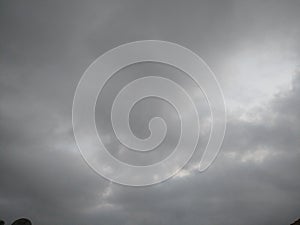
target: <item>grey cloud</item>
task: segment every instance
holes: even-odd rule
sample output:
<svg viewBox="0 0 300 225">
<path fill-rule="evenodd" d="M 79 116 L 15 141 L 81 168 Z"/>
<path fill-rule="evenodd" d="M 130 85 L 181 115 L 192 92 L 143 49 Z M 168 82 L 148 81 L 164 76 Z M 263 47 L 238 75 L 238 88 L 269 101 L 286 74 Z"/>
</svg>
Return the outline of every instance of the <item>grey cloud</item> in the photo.
<svg viewBox="0 0 300 225">
<path fill-rule="evenodd" d="M 240 121 L 231 121 L 228 128 L 228 132 L 233 132 L 226 137 L 222 152 L 216 161 L 208 171 L 202 174 L 194 173 L 186 177 L 173 179 L 156 186 L 144 189 L 136 189 L 112 186 L 112 195 L 108 197 L 108 201 L 120 205 L 128 212 L 132 212 L 133 221 L 137 221 L 136 224 L 145 223 L 153 221 L 157 224 L 242 224 L 284 224 L 291 218 L 296 218 L 300 209 L 299 194 L 300 183 L 298 181 L 299 161 L 300 157 L 298 139 L 288 137 L 294 134 L 294 130 L 287 126 L 282 126 L 286 121 L 281 118 L 287 115 L 276 110 L 272 112 L 279 113 L 274 126 L 267 130 L 265 121 L 255 125 Z M 279 155 L 269 155 L 261 162 L 251 161 L 242 161 L 239 157 L 234 158 L 228 157 L 228 152 L 232 151 L 241 154 L 245 154 L 245 149 L 253 153 L 258 145 L 263 145 L 271 151 L 280 151 Z M 290 99 L 298 98 L 299 84 L 299 74 L 294 81 L 294 87 L 292 91 L 285 92 L 284 97 L 275 100 L 269 105 L 273 110 L 288 103 Z M 288 125 L 299 128 L 299 122 L 298 118 Z M 280 129 L 280 140 L 274 133 Z M 291 112 L 289 116 L 296 116 Z M 144 215 L 139 220 L 139 215 Z M 265 137 L 260 139 L 261 134 Z M 246 147 L 243 142 L 247 142 Z"/>
<path fill-rule="evenodd" d="M 102 53 L 123 43 L 143 39 L 161 39 L 177 42 L 191 48 L 205 59 L 216 73 L 225 90 L 225 97 L 231 97 L 227 84 L 234 81 L 239 74 L 231 74 L 223 61 L 244 46 L 253 46 L 271 41 L 285 46 L 292 43 L 294 52 L 299 56 L 299 39 L 299 2 L 295 1 L 214 1 L 88 1 L 84 4 L 80 1 L 51 1 L 1 2 L 0 13 L 0 145 L 0 217 L 8 222 L 20 217 L 29 217 L 38 225 L 60 224 L 197 224 L 205 225 L 214 224 L 237 225 L 270 224 L 279 225 L 288 224 L 300 216 L 299 149 L 299 112 L 300 84 L 299 75 L 296 71 L 291 90 L 282 91 L 263 107 L 254 108 L 252 113 L 259 115 L 262 120 L 254 121 L 241 120 L 236 114 L 230 114 L 226 138 L 221 153 L 210 169 L 201 175 L 192 170 L 194 161 L 186 168 L 187 174 L 147 188 L 131 188 L 113 184 L 93 173 L 80 156 L 73 137 L 71 121 L 72 100 L 76 85 L 87 66 Z"/>
</svg>

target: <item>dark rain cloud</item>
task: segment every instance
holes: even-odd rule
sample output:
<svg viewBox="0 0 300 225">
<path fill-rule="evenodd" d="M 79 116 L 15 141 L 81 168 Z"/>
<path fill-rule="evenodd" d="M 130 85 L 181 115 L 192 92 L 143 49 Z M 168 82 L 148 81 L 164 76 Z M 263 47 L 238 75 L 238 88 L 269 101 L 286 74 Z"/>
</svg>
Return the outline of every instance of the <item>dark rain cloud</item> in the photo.
<svg viewBox="0 0 300 225">
<path fill-rule="evenodd" d="M 299 1 L 234 1 L 201 1 L 86 1 L 43 1 L 0 1 L 0 179 L 0 217 L 9 222 L 19 217 L 30 217 L 36 225 L 60 224 L 64 225 L 83 224 L 200 224 L 206 225 L 215 224 L 235 225 L 272 224 L 277 225 L 288 224 L 300 216 L 299 148 L 300 76 L 297 70 L 286 76 L 293 76 L 292 87 L 278 92 L 262 106 L 255 107 L 249 112 L 260 118 L 256 120 L 241 119 L 238 114 L 232 112 L 229 104 L 229 117 L 227 133 L 221 153 L 210 169 L 201 175 L 189 168 L 193 168 L 193 161 L 185 173 L 158 185 L 144 188 L 131 188 L 113 184 L 93 173 L 80 156 L 73 137 L 71 119 L 72 100 L 77 83 L 87 66 L 102 53 L 123 43 L 143 39 L 161 39 L 177 42 L 190 48 L 201 55 L 213 68 L 223 87 L 226 98 L 238 98 L 239 88 L 231 89 L 231 83 L 240 76 L 229 70 L 225 62 L 232 54 L 245 46 L 255 46 L 271 42 L 283 48 L 291 44 L 293 53 L 299 57 Z"/>
</svg>

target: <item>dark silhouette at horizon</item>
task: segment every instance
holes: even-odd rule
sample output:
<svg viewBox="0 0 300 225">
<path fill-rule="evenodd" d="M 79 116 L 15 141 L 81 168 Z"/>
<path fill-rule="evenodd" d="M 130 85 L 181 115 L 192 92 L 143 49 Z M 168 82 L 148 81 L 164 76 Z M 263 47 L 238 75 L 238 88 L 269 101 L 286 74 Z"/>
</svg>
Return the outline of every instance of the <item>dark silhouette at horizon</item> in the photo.
<svg viewBox="0 0 300 225">
<path fill-rule="evenodd" d="M 22 219 L 19 219 L 13 222 L 12 225 L 32 225 L 31 221 L 29 219 L 25 218 L 20 218 Z M 300 225 L 300 218 L 291 224 L 289 225 Z M 0 225 L 5 225 L 5 222 L 2 220 L 0 220 Z"/>
<path fill-rule="evenodd" d="M 295 223 L 289 224 L 292 225 L 300 225 L 300 217 L 299 219 L 294 222 Z"/>
<path fill-rule="evenodd" d="M 25 218 L 22 218 L 18 219 L 11 224 L 13 225 L 32 225 L 31 221 L 29 219 Z M 5 225 L 5 222 L 2 220 L 0 220 L 0 225 Z"/>
</svg>

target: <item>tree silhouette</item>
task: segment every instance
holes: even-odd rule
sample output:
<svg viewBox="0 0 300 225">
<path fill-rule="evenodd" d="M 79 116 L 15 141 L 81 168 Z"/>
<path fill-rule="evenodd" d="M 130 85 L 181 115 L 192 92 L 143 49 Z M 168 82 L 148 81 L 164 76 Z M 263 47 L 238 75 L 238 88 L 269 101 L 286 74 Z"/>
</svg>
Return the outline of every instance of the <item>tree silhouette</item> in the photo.
<svg viewBox="0 0 300 225">
<path fill-rule="evenodd" d="M 32 225 L 32 224 L 30 220 L 25 218 L 20 218 L 22 219 L 19 219 L 12 223 L 12 225 Z"/>
<path fill-rule="evenodd" d="M 298 219 L 298 220 L 291 224 L 292 225 L 300 225 L 300 219 Z"/>
</svg>

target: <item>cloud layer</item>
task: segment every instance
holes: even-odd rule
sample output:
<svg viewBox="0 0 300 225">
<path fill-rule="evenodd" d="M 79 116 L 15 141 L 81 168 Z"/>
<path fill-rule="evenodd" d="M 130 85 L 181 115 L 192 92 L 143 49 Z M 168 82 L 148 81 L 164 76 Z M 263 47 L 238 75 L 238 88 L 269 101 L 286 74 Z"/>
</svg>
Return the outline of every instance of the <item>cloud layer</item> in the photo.
<svg viewBox="0 0 300 225">
<path fill-rule="evenodd" d="M 19 217 L 30 217 L 36 225 L 60 224 L 66 225 L 81 224 L 167 224 L 236 225 L 271 224 L 276 225 L 289 224 L 300 216 L 300 163 L 300 107 L 299 38 L 300 4 L 296 1 L 206 1 L 88 1 L 84 3 L 80 1 L 54 1 L 0 2 L 0 165 L 0 217 L 9 223 Z M 132 188 L 113 184 L 95 174 L 86 164 L 79 153 L 72 133 L 71 112 L 73 96 L 77 83 L 85 69 L 94 59 L 108 50 L 121 44 L 141 39 L 159 39 L 176 42 L 190 48 L 203 57 L 215 72 L 223 88 L 228 108 L 228 127 L 221 153 L 208 171 L 200 174 L 194 170 L 198 156 L 174 178 L 158 185 L 142 188 Z M 153 100 L 148 107 L 161 113 L 172 113 L 171 108 Z M 161 153 L 154 155 L 149 161 L 162 157 L 176 138 L 177 133 L 171 134 Z M 134 127 L 137 133 L 147 136 L 142 119 Z M 140 114 L 147 103 L 143 104 L 132 113 Z M 124 160 L 130 160 L 132 155 L 122 156 Z M 117 146 L 117 142 L 111 142 L 111 146 Z M 155 113 L 149 110 L 149 117 Z"/>
</svg>

